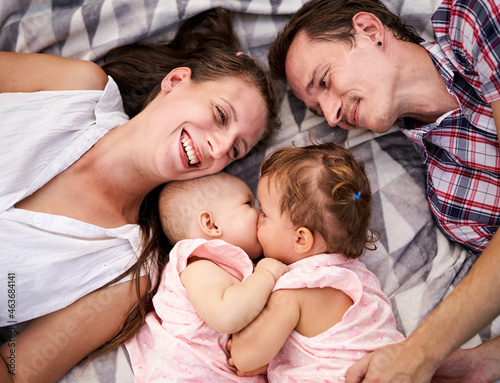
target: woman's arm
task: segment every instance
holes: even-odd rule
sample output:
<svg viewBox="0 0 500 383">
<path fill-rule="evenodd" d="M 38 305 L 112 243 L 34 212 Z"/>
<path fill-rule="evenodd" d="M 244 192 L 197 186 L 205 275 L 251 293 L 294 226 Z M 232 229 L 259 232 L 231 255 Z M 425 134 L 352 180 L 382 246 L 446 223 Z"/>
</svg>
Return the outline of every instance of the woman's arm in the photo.
<svg viewBox="0 0 500 383">
<path fill-rule="evenodd" d="M 26 53 L 0 52 L 0 93 L 5 92 L 31 92 L 49 90 L 103 90 L 107 82 L 107 75 L 98 65 L 90 61 L 71 59 L 48 54 Z"/>
<path fill-rule="evenodd" d="M 34 382 L 38 383 L 55 382 L 86 356 L 111 339 L 118 331 L 127 313 L 137 300 L 135 289 L 131 282 L 126 282 L 96 291 L 80 299 L 66 308 L 33 320 L 26 329 L 15 337 L 15 375 L 9 374 L 7 366 L 10 362 L 11 347 L 6 342 L 0 346 L 0 382 Z"/>
<path fill-rule="evenodd" d="M 229 334 L 239 331 L 251 322 L 261 311 L 265 305 L 277 279 L 287 271 L 287 266 L 276 260 L 267 258 L 260 261 L 252 275 L 240 283 L 228 273 L 214 263 L 205 259 L 199 259 L 189 264 L 180 276 L 190 301 L 200 317 L 212 328 L 221 333 Z"/>
</svg>

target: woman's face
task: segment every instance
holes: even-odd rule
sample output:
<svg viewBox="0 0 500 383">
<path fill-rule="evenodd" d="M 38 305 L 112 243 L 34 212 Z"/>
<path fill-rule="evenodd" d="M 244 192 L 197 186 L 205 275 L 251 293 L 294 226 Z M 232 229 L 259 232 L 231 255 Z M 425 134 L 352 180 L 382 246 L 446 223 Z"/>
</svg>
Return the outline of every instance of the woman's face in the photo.
<svg viewBox="0 0 500 383">
<path fill-rule="evenodd" d="M 215 173 L 221 170 L 231 162 L 245 156 L 258 141 L 264 132 L 267 122 L 266 108 L 263 100 L 256 88 L 243 79 L 230 77 L 215 81 L 193 83 L 190 68 L 176 68 L 163 81 L 160 93 L 149 106 L 148 133 L 149 143 L 148 156 L 153 162 L 161 182 L 193 178 Z"/>
</svg>

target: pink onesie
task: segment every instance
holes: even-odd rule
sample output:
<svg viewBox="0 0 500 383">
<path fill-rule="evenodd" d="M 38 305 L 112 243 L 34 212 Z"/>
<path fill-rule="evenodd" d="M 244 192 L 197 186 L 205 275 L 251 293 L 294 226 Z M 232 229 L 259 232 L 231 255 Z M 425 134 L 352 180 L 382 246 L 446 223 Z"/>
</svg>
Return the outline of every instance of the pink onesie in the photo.
<svg viewBox="0 0 500 383">
<path fill-rule="evenodd" d="M 349 366 L 367 353 L 383 346 L 403 340 L 403 335 L 397 331 L 390 302 L 382 291 L 377 277 L 369 271 L 360 260 L 349 260 L 339 254 L 321 254 L 306 258 L 289 265 L 289 271 L 278 280 L 274 290 L 287 289 L 331 287 L 345 292 L 355 302 L 345 314 L 342 320 L 327 331 L 312 338 L 303 336 L 296 331 L 292 332 L 282 349 L 269 365 L 268 376 L 270 382 L 345 382 L 345 374 Z"/>
<path fill-rule="evenodd" d="M 161 282 L 157 292 L 153 299 L 154 311 L 146 315 L 146 322 L 131 340 L 125 344 L 129 354 L 136 382 L 228 382 L 232 381 L 265 382 L 262 376 L 239 378 L 233 369 L 228 366 L 226 344 L 229 336 L 215 331 L 200 318 L 189 301 L 179 276 L 186 266 L 188 258 L 196 251 L 196 256 L 211 260 L 239 280 L 243 280 L 253 272 L 253 264 L 244 251 L 221 240 L 208 241 L 200 239 L 182 241 L 177 243 L 170 253 L 170 259 L 163 272 Z"/>
</svg>

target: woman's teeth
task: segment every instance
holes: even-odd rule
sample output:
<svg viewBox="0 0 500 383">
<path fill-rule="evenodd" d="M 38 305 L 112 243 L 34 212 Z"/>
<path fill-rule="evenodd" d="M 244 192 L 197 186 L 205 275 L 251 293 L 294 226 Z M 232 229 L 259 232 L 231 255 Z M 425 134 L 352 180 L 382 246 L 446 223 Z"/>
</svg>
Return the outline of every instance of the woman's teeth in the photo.
<svg viewBox="0 0 500 383">
<path fill-rule="evenodd" d="M 181 140 L 183 146 L 188 160 L 189 164 L 192 165 L 199 163 L 200 161 L 196 154 L 196 153 L 192 145 L 192 140 L 187 137 L 182 137 Z"/>
</svg>

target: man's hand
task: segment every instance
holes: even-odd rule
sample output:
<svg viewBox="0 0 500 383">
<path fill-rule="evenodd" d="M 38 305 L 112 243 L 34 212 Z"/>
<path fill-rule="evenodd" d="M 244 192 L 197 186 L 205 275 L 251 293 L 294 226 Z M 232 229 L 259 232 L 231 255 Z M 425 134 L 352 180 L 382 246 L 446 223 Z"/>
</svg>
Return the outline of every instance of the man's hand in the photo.
<svg viewBox="0 0 500 383">
<path fill-rule="evenodd" d="M 467 383 L 471 382 L 478 383 L 491 383 L 500 379 L 500 362 L 499 357 L 500 349 L 500 338 L 496 338 L 472 349 L 459 349 L 449 356 L 436 372 L 431 382 L 434 383 Z"/>
<path fill-rule="evenodd" d="M 425 354 L 412 349 L 404 342 L 383 347 L 372 353 L 366 355 L 355 364 L 349 368 L 346 374 L 346 383 L 413 383 L 429 383 L 435 369 L 426 361 Z"/>
</svg>

